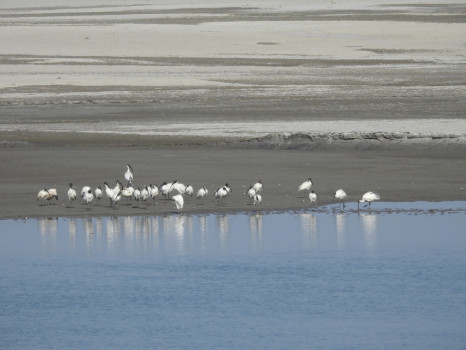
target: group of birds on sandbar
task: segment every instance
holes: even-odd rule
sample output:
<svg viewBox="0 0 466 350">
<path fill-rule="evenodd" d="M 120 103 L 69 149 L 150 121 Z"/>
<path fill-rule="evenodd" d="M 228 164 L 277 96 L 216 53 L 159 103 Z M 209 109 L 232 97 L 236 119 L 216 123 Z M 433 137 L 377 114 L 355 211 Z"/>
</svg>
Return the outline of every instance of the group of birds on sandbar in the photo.
<svg viewBox="0 0 466 350">
<path fill-rule="evenodd" d="M 108 183 L 104 181 L 104 190 L 101 186 L 97 186 L 93 192 L 90 186 L 83 186 L 79 195 L 87 205 L 89 210 L 92 210 L 92 202 L 95 200 L 100 201 L 105 193 L 111 207 L 114 207 L 122 198 L 133 199 L 139 203 L 143 203 L 147 206 L 150 199 L 155 202 L 159 194 L 170 200 L 170 194 L 174 193 L 171 198 L 174 203 L 177 210 L 180 211 L 184 206 L 184 196 L 188 196 L 192 197 L 194 194 L 194 189 L 192 185 L 186 185 L 176 180 L 169 182 L 164 182 L 159 186 L 151 184 L 136 188 L 133 186 L 134 172 L 130 164 L 127 164 L 124 176 L 126 183 L 126 187 L 117 179 L 114 187 L 110 187 Z M 262 203 L 262 196 L 261 194 L 263 187 L 262 181 L 258 181 L 249 187 L 246 193 L 252 205 L 257 206 Z M 58 192 L 55 188 L 47 189 L 43 188 L 38 192 L 37 199 L 41 204 L 52 201 L 53 199 L 58 200 Z M 303 191 L 309 191 L 308 195 L 311 205 L 316 205 L 319 196 L 312 190 L 313 182 L 310 177 L 298 187 L 298 192 Z M 226 203 L 226 199 L 231 195 L 232 191 L 231 186 L 227 183 L 221 186 L 215 191 L 214 196 L 218 203 Z M 358 202 L 358 210 L 359 208 L 359 203 L 367 203 L 365 207 L 369 206 L 374 201 L 380 200 L 379 194 L 369 191 L 364 194 Z M 345 207 L 345 202 L 347 195 L 343 189 L 338 189 L 333 196 L 333 200 L 339 202 L 339 205 Z M 67 193 L 68 199 L 70 203 L 74 203 L 78 198 L 78 193 L 73 187 L 73 183 L 70 183 Z M 200 201 L 207 196 L 209 192 L 206 187 L 202 187 L 197 190 L 196 197 Z"/>
</svg>

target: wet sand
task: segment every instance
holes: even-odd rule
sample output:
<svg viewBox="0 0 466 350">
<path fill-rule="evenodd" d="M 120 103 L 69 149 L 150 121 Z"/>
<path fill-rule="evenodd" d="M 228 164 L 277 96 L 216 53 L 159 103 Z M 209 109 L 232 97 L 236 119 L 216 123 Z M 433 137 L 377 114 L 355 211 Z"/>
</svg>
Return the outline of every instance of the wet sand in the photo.
<svg viewBox="0 0 466 350">
<path fill-rule="evenodd" d="M 136 187 L 146 184 L 160 184 L 164 181 L 177 180 L 194 186 L 195 190 L 202 186 L 209 188 L 210 195 L 204 200 L 187 197 L 183 212 L 188 213 L 248 211 L 253 210 L 288 210 L 311 207 L 306 193 L 298 193 L 297 189 L 300 183 L 311 176 L 315 184 L 313 188 L 319 194 L 319 204 L 329 204 L 336 189 L 343 187 L 348 194 L 349 208 L 355 209 L 357 200 L 366 191 L 372 190 L 380 193 L 383 201 L 443 201 L 466 200 L 465 179 L 466 164 L 464 152 L 404 149 L 403 152 L 386 150 L 320 150 L 234 149 L 220 145 L 162 146 L 158 145 L 108 147 L 97 143 L 92 146 L 74 146 L 66 147 L 17 145 L 10 147 L 2 147 L 0 152 L 1 172 L 0 191 L 2 195 L 0 218 L 9 218 L 102 215 L 156 215 L 176 212 L 174 203 L 159 196 L 155 204 L 150 200 L 146 206 L 123 200 L 112 209 L 107 198 L 95 203 L 89 212 L 81 199 L 71 206 L 68 202 L 66 192 L 70 181 L 78 191 L 84 184 L 94 188 L 105 181 L 113 185 L 117 178 L 124 182 L 125 163 L 129 162 L 134 167 Z M 264 183 L 263 202 L 258 208 L 252 207 L 245 193 L 249 186 L 260 179 Z M 36 194 L 42 187 L 59 189 L 59 201 L 40 206 L 36 199 Z M 227 181 L 234 191 L 225 204 L 217 203 L 213 196 L 214 191 Z"/>
<path fill-rule="evenodd" d="M 122 181 L 126 162 L 134 166 L 136 187 L 175 179 L 195 187 L 206 186 L 211 195 L 203 202 L 187 197 L 184 212 L 228 212 L 256 210 L 291 210 L 309 207 L 307 196 L 296 191 L 299 183 L 312 176 L 320 204 L 330 203 L 336 189 L 344 187 L 353 203 L 368 190 L 379 192 L 383 201 L 466 201 L 466 126 L 464 117 L 466 109 L 466 47 L 464 43 L 466 20 L 464 4 L 441 4 L 431 1 L 407 5 L 402 2 L 366 1 L 310 3 L 296 0 L 283 5 L 257 0 L 234 8 L 213 0 L 199 7 L 180 0 L 170 5 L 101 1 L 98 5 L 82 0 L 69 4 L 48 0 L 37 7 L 35 3 L 2 2 L 0 47 L 0 219 L 9 218 L 102 215 L 148 215 L 173 213 L 173 202 L 159 198 L 146 206 L 123 200 L 113 209 L 105 198 L 89 212 L 81 200 L 71 208 L 65 195 L 70 181 L 78 188 Z M 253 209 L 243 192 L 258 179 L 264 183 L 263 204 Z M 39 206 L 35 195 L 43 187 L 59 189 L 59 201 Z M 215 202 L 212 192 L 227 181 L 234 190 L 226 205 Z"/>
</svg>

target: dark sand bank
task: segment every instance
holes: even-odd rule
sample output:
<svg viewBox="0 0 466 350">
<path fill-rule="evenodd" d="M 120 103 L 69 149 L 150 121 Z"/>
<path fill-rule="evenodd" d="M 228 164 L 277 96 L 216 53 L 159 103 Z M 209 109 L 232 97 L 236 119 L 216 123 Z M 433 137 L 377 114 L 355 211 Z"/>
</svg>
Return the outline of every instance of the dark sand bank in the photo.
<svg viewBox="0 0 466 350">
<path fill-rule="evenodd" d="M 155 205 L 151 201 L 147 207 L 123 200 L 114 208 L 110 208 L 107 198 L 95 203 L 90 213 L 81 200 L 69 208 L 66 192 L 71 181 L 79 191 L 83 185 L 95 187 L 106 181 L 113 186 L 117 178 L 124 182 L 125 163 L 131 163 L 135 173 L 134 185 L 157 184 L 176 179 L 186 184 L 192 184 L 196 190 L 205 185 L 211 193 L 203 202 L 186 196 L 184 212 L 222 212 L 254 210 L 245 194 L 248 186 L 261 179 L 264 185 L 263 202 L 258 210 L 284 210 L 310 207 L 307 195 L 296 191 L 300 183 L 311 176 L 315 184 L 314 189 L 319 195 L 319 204 L 330 203 L 336 189 L 343 188 L 347 191 L 350 201 L 355 202 L 367 190 L 379 192 L 383 201 L 419 201 L 466 200 L 466 161 L 463 150 L 405 147 L 401 153 L 399 149 L 354 150 L 343 147 L 322 150 L 316 149 L 263 149 L 251 148 L 237 149 L 217 144 L 203 145 L 192 143 L 181 145 L 156 144 L 127 146 L 114 144 L 110 146 L 97 142 L 84 146 L 36 146 L 32 144 L 7 143 L 0 147 L 0 191 L 2 198 L 0 205 L 0 219 L 49 216 L 122 215 L 154 215 L 174 212 L 174 202 L 158 198 Z M 43 207 L 36 200 L 37 191 L 43 188 L 58 188 L 59 200 Z M 215 189 L 227 182 L 233 187 L 233 194 L 224 205 L 217 203 L 213 196 Z"/>
</svg>

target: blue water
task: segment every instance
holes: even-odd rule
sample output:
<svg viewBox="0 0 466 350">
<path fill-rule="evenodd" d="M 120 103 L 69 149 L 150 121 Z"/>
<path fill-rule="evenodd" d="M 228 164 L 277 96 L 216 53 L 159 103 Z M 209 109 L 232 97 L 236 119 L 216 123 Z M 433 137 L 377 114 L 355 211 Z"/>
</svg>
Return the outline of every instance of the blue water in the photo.
<svg viewBox="0 0 466 350">
<path fill-rule="evenodd" d="M 466 349 L 466 202 L 422 203 L 374 203 L 374 212 L 345 212 L 329 209 L 292 213 L 189 216 L 180 214 L 163 217 L 132 217 L 33 219 L 22 221 L 0 220 L 0 348 L 9 349 Z"/>
</svg>

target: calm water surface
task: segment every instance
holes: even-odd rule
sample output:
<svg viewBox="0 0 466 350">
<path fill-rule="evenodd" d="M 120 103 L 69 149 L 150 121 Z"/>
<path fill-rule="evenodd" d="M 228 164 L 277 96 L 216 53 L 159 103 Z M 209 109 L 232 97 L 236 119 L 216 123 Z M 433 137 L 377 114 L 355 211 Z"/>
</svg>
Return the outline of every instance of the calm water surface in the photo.
<svg viewBox="0 0 466 350">
<path fill-rule="evenodd" d="M 421 203 L 374 203 L 374 211 L 362 213 L 334 211 L 329 207 L 322 210 L 293 213 L 189 216 L 180 214 L 163 217 L 112 217 L 81 219 L 62 218 L 19 221 L 0 220 L 0 347 L 6 349 L 412 349 L 466 349 L 466 202 Z"/>
</svg>

